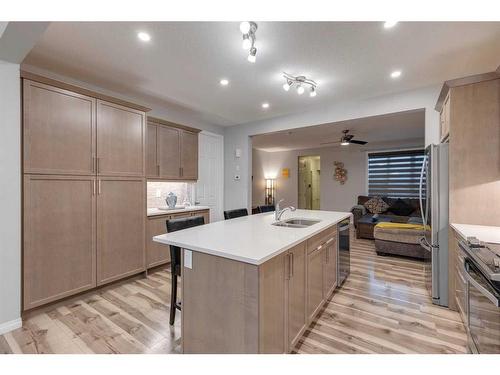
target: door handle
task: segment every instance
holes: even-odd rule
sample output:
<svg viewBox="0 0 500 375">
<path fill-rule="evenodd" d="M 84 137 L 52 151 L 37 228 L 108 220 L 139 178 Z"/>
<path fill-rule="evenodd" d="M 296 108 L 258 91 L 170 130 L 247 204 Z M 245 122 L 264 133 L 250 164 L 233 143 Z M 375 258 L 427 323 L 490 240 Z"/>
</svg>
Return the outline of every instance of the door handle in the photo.
<svg viewBox="0 0 500 375">
<path fill-rule="evenodd" d="M 96 160 L 96 165 L 97 173 L 100 173 L 100 157 L 97 157 Z"/>
<path fill-rule="evenodd" d="M 98 193 L 100 196 L 101 192 L 101 181 L 99 178 L 98 183 Z"/>
<path fill-rule="evenodd" d="M 96 194 L 96 182 L 95 178 L 92 182 L 93 187 L 92 188 L 92 195 L 95 196 Z"/>
</svg>

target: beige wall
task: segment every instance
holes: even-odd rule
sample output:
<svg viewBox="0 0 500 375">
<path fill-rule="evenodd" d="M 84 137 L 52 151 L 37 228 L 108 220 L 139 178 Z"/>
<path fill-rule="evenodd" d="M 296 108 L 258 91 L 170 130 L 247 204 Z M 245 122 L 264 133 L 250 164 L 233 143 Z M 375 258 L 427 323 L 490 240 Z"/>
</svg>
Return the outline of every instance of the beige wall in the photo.
<svg viewBox="0 0 500 375">
<path fill-rule="evenodd" d="M 264 179 L 266 175 L 277 177 L 277 187 L 276 196 L 277 200 L 284 198 L 286 205 L 298 206 L 298 156 L 319 155 L 321 172 L 320 181 L 320 210 L 349 211 L 356 202 L 358 195 L 365 195 L 367 188 L 367 148 L 363 149 L 357 146 L 352 145 L 343 150 L 338 147 L 330 147 L 280 152 L 269 152 L 253 149 L 252 166 L 253 173 L 252 192 L 252 200 L 253 206 L 264 204 Z M 334 179 L 334 161 L 344 162 L 348 178 L 344 186 Z M 423 138 L 421 144 L 387 144 L 377 150 L 411 148 L 424 146 Z M 281 168 L 290 168 L 289 178 L 281 177 Z M 377 151 L 374 148 L 368 151 Z"/>
</svg>

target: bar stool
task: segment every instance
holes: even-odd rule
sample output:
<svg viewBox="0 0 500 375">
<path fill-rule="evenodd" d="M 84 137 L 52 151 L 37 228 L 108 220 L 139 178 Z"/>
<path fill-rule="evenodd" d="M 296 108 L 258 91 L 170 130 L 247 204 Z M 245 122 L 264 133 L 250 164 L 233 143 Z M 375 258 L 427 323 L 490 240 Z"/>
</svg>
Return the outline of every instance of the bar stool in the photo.
<svg viewBox="0 0 500 375">
<path fill-rule="evenodd" d="M 178 279 L 181 275 L 181 254 L 180 247 L 176 246 L 170 245 L 171 267 L 171 275 L 172 279 L 171 286 L 170 318 L 170 325 L 173 325 L 175 320 L 175 314 L 177 309 L 181 310 L 181 302 L 177 302 L 177 285 Z M 167 220 L 166 222 L 167 232 L 172 232 L 197 226 L 204 224 L 204 216 L 195 216 L 193 217 L 183 218 Z"/>
</svg>

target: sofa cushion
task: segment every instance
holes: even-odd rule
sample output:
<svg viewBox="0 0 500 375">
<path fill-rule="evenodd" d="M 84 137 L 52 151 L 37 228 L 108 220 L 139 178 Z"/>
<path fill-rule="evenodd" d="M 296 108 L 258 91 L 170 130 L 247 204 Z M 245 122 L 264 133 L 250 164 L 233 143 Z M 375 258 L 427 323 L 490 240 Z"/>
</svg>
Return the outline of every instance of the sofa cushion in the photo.
<svg viewBox="0 0 500 375">
<path fill-rule="evenodd" d="M 374 197 L 364 203 L 364 205 L 370 213 L 374 214 L 378 214 L 386 212 L 389 207 L 389 206 L 382 198 L 378 197 Z"/>
<path fill-rule="evenodd" d="M 416 210 L 410 205 L 401 199 L 399 197 L 389 208 L 388 206 L 388 211 L 396 215 L 401 216 L 408 216 L 413 212 Z"/>
</svg>

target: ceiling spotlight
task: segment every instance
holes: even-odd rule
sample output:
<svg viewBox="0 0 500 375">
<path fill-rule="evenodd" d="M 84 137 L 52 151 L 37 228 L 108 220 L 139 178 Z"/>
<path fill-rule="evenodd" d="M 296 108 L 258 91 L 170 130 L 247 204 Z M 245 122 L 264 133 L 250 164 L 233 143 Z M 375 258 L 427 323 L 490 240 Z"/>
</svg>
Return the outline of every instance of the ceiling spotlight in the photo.
<svg viewBox="0 0 500 375">
<path fill-rule="evenodd" d="M 400 72 L 402 71 L 396 70 L 398 71 L 393 71 L 391 74 L 391 78 L 396 78 L 400 77 L 402 73 Z"/>
<path fill-rule="evenodd" d="M 227 86 L 229 83 L 230 82 L 226 79 L 222 79 L 221 78 L 220 83 L 222 86 Z"/>
<path fill-rule="evenodd" d="M 254 47 L 253 46 L 250 50 L 249 54 L 247 58 L 249 62 L 254 63 L 256 62 L 256 55 L 257 49 Z"/>
<path fill-rule="evenodd" d="M 151 36 L 148 33 L 144 32 L 139 32 L 137 35 L 140 40 L 146 42 L 150 41 L 151 40 Z"/>
<path fill-rule="evenodd" d="M 240 30 L 242 34 L 248 34 L 250 30 L 251 26 L 250 22 L 246 21 L 244 21 L 240 23 Z"/>
<path fill-rule="evenodd" d="M 245 21 L 240 24 L 240 30 L 243 34 L 242 49 L 249 50 L 248 61 L 254 63 L 256 60 L 256 54 L 257 50 L 255 47 L 256 37 L 255 33 L 257 29 L 257 23 Z"/>
<path fill-rule="evenodd" d="M 263 103 L 262 106 L 263 109 L 268 109 L 269 107 L 269 103 Z"/>
<path fill-rule="evenodd" d="M 293 76 L 285 72 L 282 74 L 286 81 L 283 85 L 283 89 L 288 92 L 290 88 L 294 86 L 296 87 L 297 93 L 298 95 L 302 95 L 305 91 L 306 87 L 310 92 L 310 96 L 314 98 L 317 94 L 316 90 L 317 86 L 316 82 L 307 78 L 304 76 Z"/>
<path fill-rule="evenodd" d="M 394 27 L 398 22 L 399 21 L 386 21 L 384 24 L 384 28 L 387 29 Z"/>
<path fill-rule="evenodd" d="M 253 43 L 248 34 L 244 34 L 243 37 L 242 48 L 245 50 L 247 50 L 251 48 Z"/>
</svg>

